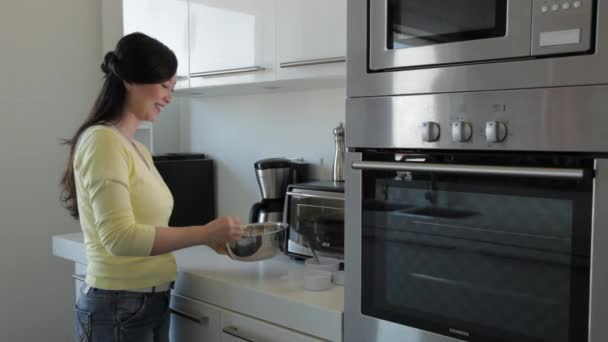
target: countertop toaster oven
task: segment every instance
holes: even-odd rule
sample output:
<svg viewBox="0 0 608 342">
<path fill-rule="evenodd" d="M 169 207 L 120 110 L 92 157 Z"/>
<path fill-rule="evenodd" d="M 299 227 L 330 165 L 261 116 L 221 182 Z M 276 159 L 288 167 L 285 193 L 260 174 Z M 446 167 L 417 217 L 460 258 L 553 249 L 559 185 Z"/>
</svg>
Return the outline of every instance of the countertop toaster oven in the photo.
<svg viewBox="0 0 608 342">
<path fill-rule="evenodd" d="M 344 255 L 344 182 L 316 181 L 312 182 L 293 184 L 289 185 L 285 198 L 284 217 L 284 222 L 289 223 L 288 231 L 284 247 L 286 254 L 299 259 L 311 257 L 311 247 L 321 256 L 335 257 L 343 259 Z"/>
</svg>

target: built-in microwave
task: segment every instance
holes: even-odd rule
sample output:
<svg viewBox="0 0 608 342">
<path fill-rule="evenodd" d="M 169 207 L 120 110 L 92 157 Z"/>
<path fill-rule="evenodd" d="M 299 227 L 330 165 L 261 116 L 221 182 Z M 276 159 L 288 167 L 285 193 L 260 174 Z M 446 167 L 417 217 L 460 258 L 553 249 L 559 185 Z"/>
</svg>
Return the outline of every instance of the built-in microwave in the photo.
<svg viewBox="0 0 608 342">
<path fill-rule="evenodd" d="M 600 19 L 607 10 L 601 7 L 602 0 L 350 0 L 348 10 L 348 97 L 392 95 L 558 86 L 600 83 L 608 79 L 608 74 L 600 71 L 606 38 L 600 34 L 603 24 Z"/>
<path fill-rule="evenodd" d="M 465 63 L 537 56 L 585 53 L 591 49 L 591 39 L 593 4 L 590 0 L 563 1 L 535 0 L 465 0 L 453 1 L 431 0 L 387 0 L 385 1 L 371 1 L 369 17 L 370 43 L 369 58 L 369 69 L 375 71 L 436 65 Z"/>
</svg>

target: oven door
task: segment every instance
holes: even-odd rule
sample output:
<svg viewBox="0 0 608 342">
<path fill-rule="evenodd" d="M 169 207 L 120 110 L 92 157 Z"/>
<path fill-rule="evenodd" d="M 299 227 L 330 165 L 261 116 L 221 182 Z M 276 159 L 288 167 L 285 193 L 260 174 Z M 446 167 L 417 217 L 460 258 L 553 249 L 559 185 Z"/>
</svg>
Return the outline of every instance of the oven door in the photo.
<svg viewBox="0 0 608 342">
<path fill-rule="evenodd" d="M 556 168 L 554 159 L 548 158 L 548 165 L 528 166 L 526 158 L 500 165 L 495 160 L 482 166 L 465 161 L 482 159 L 460 158 L 458 153 L 431 163 L 427 154 L 422 162 L 395 161 L 395 154 L 376 152 L 348 153 L 346 224 L 353 229 L 346 232 L 346 262 L 348 266 L 345 311 L 345 337 L 347 341 L 376 341 L 405 340 L 415 342 L 480 341 L 557 342 L 594 341 L 591 336 L 605 338 L 606 330 L 597 323 L 595 335 L 588 327 L 594 328 L 594 317 L 599 320 L 599 304 L 589 315 L 591 264 L 592 217 L 593 203 L 598 199 L 593 178 L 593 161 L 572 161 Z M 593 303 L 605 303 L 606 272 L 602 271 L 594 281 L 593 288 L 597 289 Z M 604 270 L 606 252 L 594 251 L 593 269 Z M 594 235 L 594 246 L 605 246 L 608 242 L 603 232 Z M 597 227 L 598 220 L 605 220 L 599 214 L 593 224 Z"/>
<path fill-rule="evenodd" d="M 449 1 L 437 0 L 384 0 L 370 1 L 369 14 L 369 56 L 370 70 L 381 70 L 491 60 L 531 56 L 532 0 L 453 0 Z"/>
<path fill-rule="evenodd" d="M 344 258 L 344 194 L 340 193 L 296 188 L 286 193 L 284 222 L 289 224 L 287 240 L 287 254 L 300 259 L 312 257 L 311 246 L 319 256 Z"/>
</svg>

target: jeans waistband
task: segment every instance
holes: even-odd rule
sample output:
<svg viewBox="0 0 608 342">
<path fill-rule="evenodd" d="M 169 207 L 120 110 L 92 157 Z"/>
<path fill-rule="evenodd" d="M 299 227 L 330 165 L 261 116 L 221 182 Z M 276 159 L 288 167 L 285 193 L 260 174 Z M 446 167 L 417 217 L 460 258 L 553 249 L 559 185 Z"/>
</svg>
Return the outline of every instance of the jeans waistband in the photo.
<svg viewBox="0 0 608 342">
<path fill-rule="evenodd" d="M 115 290 L 118 291 L 134 292 L 141 293 L 152 293 L 163 292 L 168 291 L 173 288 L 174 282 L 169 282 L 167 283 L 166 283 L 150 287 L 142 288 L 129 289 L 119 290 Z M 86 283 L 83 289 L 83 293 L 87 293 L 92 289 L 97 289 L 87 284 Z"/>
</svg>

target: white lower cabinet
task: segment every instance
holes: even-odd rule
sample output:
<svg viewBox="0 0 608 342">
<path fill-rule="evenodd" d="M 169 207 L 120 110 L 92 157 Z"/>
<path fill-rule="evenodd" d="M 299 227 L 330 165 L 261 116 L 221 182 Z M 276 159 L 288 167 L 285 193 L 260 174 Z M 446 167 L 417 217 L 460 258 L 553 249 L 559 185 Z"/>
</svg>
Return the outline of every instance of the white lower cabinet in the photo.
<svg viewBox="0 0 608 342">
<path fill-rule="evenodd" d="M 172 293 L 170 306 L 171 312 L 170 342 L 219 342 L 221 333 L 220 316 L 221 311 L 219 308 L 188 298 Z"/>
<path fill-rule="evenodd" d="M 222 310 L 221 315 L 221 324 L 222 328 L 221 337 L 221 342 L 283 342 L 287 341 L 292 342 L 318 342 L 322 340 L 278 326 L 232 312 Z"/>
<path fill-rule="evenodd" d="M 170 342 L 177 342 L 304 342 L 319 342 L 324 340 L 316 338 L 266 322 L 230 311 L 196 300 L 173 293 L 171 297 L 171 321 Z"/>
</svg>

